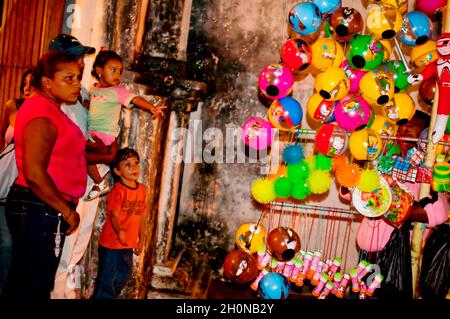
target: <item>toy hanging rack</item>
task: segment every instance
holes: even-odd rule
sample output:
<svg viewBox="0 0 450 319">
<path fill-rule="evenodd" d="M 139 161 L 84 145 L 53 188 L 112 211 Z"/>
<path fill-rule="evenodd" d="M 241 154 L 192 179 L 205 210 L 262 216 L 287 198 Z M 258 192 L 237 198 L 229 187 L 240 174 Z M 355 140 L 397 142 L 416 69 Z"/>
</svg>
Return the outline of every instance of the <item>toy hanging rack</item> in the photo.
<svg viewBox="0 0 450 319">
<path fill-rule="evenodd" d="M 275 202 L 270 203 L 270 208 L 273 210 L 278 210 L 283 211 L 286 207 L 292 212 L 296 212 L 300 213 L 303 211 L 307 211 L 315 213 L 321 215 L 327 215 L 327 213 L 342 213 L 352 215 L 358 215 L 359 213 L 355 210 L 340 208 L 323 206 L 313 205 L 307 205 L 294 203 L 288 202 L 290 203 L 284 202 L 279 202 L 273 201 Z"/>
</svg>

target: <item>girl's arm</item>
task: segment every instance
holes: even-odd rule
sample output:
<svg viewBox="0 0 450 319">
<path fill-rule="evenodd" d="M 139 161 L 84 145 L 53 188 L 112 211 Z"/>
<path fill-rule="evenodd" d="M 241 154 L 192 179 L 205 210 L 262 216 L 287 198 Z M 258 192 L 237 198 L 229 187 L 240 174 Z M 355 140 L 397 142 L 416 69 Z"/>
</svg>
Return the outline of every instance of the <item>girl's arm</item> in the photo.
<svg viewBox="0 0 450 319">
<path fill-rule="evenodd" d="M 64 219 L 68 222 L 69 228 L 66 234 L 68 235 L 78 227 L 79 221 L 79 215 L 68 202 L 64 199 L 51 178 L 47 172 L 52 150 L 57 137 L 57 130 L 54 124 L 48 118 L 37 118 L 30 121 L 24 130 L 23 141 L 23 173 L 29 187 L 40 199 L 62 214 Z"/>
<path fill-rule="evenodd" d="M 131 102 L 135 105 L 140 108 L 151 112 L 152 113 L 154 118 L 163 117 L 164 117 L 164 112 L 167 107 L 168 106 L 162 105 L 161 106 L 159 102 L 157 106 L 156 106 L 139 96 L 134 97 Z"/>
</svg>

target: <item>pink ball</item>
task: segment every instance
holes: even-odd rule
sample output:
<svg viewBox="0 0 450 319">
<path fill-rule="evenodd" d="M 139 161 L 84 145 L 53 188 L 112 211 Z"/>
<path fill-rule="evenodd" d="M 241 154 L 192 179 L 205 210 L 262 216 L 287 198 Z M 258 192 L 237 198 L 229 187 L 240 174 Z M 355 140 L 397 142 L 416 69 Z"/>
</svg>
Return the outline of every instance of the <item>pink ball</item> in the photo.
<svg viewBox="0 0 450 319">
<path fill-rule="evenodd" d="M 250 117 L 244 124 L 242 128 L 242 137 L 244 141 L 245 145 L 256 150 L 264 149 L 271 145 L 274 134 L 274 129 L 270 122 L 260 117 Z"/>
<path fill-rule="evenodd" d="M 344 60 L 340 67 L 344 70 L 347 77 L 350 81 L 350 86 L 349 93 L 357 93 L 359 90 L 359 83 L 362 77 L 367 73 L 366 71 L 358 70 L 355 69 L 350 66 L 347 60 Z"/>
<path fill-rule="evenodd" d="M 342 128 L 347 131 L 351 132 L 365 128 L 373 119 L 373 114 L 372 110 L 369 105 L 362 97 L 355 95 L 349 95 L 343 99 L 338 102 L 335 108 L 335 119 L 337 124 Z"/>
<path fill-rule="evenodd" d="M 280 99 L 288 95 L 290 92 L 294 83 L 294 78 L 293 74 L 290 69 L 280 64 L 271 64 L 264 68 L 259 77 L 258 86 L 263 94 L 268 98 L 273 100 Z"/>
<path fill-rule="evenodd" d="M 417 11 L 420 11 L 426 14 L 431 17 L 434 17 L 437 11 L 444 7 L 447 3 L 447 0 L 416 0 L 416 4 L 415 7 Z"/>
</svg>

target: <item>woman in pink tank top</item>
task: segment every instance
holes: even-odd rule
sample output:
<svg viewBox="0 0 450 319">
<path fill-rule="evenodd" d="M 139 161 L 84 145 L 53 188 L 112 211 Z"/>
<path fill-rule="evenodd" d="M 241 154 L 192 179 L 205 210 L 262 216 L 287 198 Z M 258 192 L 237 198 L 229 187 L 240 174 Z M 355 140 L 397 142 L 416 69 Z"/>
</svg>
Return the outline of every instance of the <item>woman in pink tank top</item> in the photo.
<svg viewBox="0 0 450 319">
<path fill-rule="evenodd" d="M 80 89 L 80 70 L 76 58 L 63 51 L 52 51 L 41 57 L 33 72 L 32 84 L 35 91 L 23 104 L 16 117 L 14 136 L 18 174 L 16 182 L 11 188 L 6 201 L 6 217 L 13 241 L 13 252 L 9 275 L 2 293 L 5 298 L 34 299 L 49 299 L 65 235 L 73 232 L 79 225 L 79 216 L 75 209 L 78 199 L 84 194 L 86 183 L 85 137 L 78 127 L 59 109 L 62 103 L 73 104 L 78 100 Z"/>
</svg>

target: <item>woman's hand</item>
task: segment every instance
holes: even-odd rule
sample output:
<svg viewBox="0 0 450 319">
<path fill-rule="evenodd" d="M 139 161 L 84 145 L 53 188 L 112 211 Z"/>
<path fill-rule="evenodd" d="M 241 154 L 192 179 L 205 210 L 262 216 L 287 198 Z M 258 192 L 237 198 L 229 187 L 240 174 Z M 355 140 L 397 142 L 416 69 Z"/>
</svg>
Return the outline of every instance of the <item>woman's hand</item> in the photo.
<svg viewBox="0 0 450 319">
<path fill-rule="evenodd" d="M 73 233 L 78 227 L 80 221 L 80 217 L 78 213 L 75 211 L 71 211 L 69 215 L 63 215 L 64 220 L 68 223 L 69 226 L 66 232 L 66 236 L 67 236 Z"/>
</svg>

